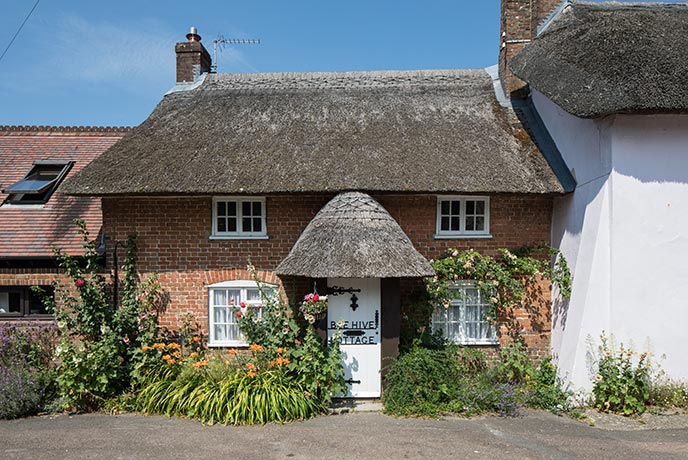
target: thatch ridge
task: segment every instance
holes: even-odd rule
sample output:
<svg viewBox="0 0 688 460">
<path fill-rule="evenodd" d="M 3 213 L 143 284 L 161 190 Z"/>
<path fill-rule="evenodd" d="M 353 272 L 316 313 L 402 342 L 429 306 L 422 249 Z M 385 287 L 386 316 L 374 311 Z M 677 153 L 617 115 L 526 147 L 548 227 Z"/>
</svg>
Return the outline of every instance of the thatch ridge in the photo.
<svg viewBox="0 0 688 460">
<path fill-rule="evenodd" d="M 513 111 L 498 106 L 489 75 L 483 70 L 439 70 L 430 71 L 399 71 L 265 74 L 210 74 L 197 89 L 167 94 L 147 120 L 63 186 L 66 192 L 77 195 L 256 194 L 358 190 L 385 192 L 448 192 L 563 193 L 560 183 L 532 141 L 514 123 Z"/>
<path fill-rule="evenodd" d="M 276 273 L 280 275 L 302 276 L 314 278 L 341 277 L 368 278 L 376 277 L 385 278 L 434 276 L 434 271 L 427 260 L 414 248 L 411 241 L 398 224 L 380 204 L 367 194 L 359 192 L 345 192 L 336 196 L 324 206 L 307 226 L 287 256 L 276 268 Z"/>
<path fill-rule="evenodd" d="M 583 118 L 599 117 L 616 113 L 688 113 L 688 61 L 685 50 L 688 46 L 688 4 L 646 3 L 581 3 L 571 4 L 529 45 L 511 61 L 511 68 L 516 75 L 570 113 Z"/>
</svg>

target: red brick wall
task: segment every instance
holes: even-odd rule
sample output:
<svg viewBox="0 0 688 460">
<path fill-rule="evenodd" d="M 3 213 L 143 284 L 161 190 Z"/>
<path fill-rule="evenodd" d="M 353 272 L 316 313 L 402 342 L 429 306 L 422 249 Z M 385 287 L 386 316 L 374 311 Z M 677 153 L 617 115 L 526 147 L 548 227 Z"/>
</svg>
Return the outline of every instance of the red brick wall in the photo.
<svg viewBox="0 0 688 460">
<path fill-rule="evenodd" d="M 525 40 L 529 41 L 536 36 L 537 28 L 554 8 L 559 4 L 561 0 L 501 0 L 500 52 L 499 57 L 500 74 L 504 88 L 507 94 L 520 90 L 526 84 L 514 75 L 508 67 L 509 61 L 529 43 L 517 41 Z"/>
<path fill-rule="evenodd" d="M 272 271 L 287 254 L 306 226 L 333 195 L 294 195 L 290 196 L 267 196 L 266 212 L 268 240 L 211 240 L 212 198 L 103 198 L 104 229 L 108 250 L 108 263 L 112 263 L 113 240 L 125 241 L 128 234 L 136 234 L 139 247 L 139 267 L 142 272 L 158 272 L 162 284 L 169 293 L 169 305 L 161 324 L 175 328 L 185 313 L 192 313 L 202 325 L 207 325 L 207 285 L 222 281 L 250 278 L 245 269 L 249 257 L 263 280 L 283 286 L 291 299 L 310 290 L 310 281 L 291 277 L 279 280 Z M 475 249 L 494 256 L 500 247 L 515 247 L 534 242 L 549 241 L 552 197 L 499 194 L 490 197 L 490 228 L 493 239 L 434 239 L 437 199 L 435 195 L 379 195 L 375 196 L 397 221 L 419 251 L 429 259 L 440 257 L 450 248 Z M 549 326 L 535 334 L 546 338 L 538 347 L 549 350 Z M 412 280 L 402 280 L 402 296 L 418 285 Z M 546 300 L 550 298 L 547 291 L 541 297 Z"/>
</svg>

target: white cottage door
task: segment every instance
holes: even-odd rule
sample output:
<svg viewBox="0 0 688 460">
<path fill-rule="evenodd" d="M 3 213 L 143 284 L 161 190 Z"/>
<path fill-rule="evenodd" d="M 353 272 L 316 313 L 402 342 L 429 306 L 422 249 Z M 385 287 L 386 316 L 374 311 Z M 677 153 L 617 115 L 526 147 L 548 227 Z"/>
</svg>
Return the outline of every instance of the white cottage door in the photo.
<svg viewBox="0 0 688 460">
<path fill-rule="evenodd" d="M 381 307 L 380 278 L 328 278 L 328 287 L 335 293 L 328 296 L 328 339 L 337 332 L 337 323 L 341 324 L 341 346 L 347 392 L 343 397 L 358 398 L 372 398 L 381 396 L 381 339 L 380 326 L 382 318 L 380 313 Z"/>
</svg>

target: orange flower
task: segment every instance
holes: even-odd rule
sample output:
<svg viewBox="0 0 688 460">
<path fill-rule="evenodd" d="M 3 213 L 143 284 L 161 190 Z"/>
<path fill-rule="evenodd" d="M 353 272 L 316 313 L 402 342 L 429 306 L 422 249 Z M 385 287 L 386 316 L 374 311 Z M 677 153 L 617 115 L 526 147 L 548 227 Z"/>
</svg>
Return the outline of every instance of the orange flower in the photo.
<svg viewBox="0 0 688 460">
<path fill-rule="evenodd" d="M 255 372 L 251 371 L 250 370 L 247 374 L 247 376 L 251 377 L 255 377 L 257 374 Z"/>
<path fill-rule="evenodd" d="M 172 355 L 173 356 L 177 358 L 180 358 L 182 356 L 181 351 L 177 350 L 173 352 Z"/>
<path fill-rule="evenodd" d="M 191 358 L 195 358 L 198 357 L 198 353 L 197 352 L 194 352 L 190 353 L 189 357 Z"/>
<path fill-rule="evenodd" d="M 249 370 L 254 371 L 256 370 L 256 365 L 253 363 L 250 362 L 246 364 L 246 366 Z"/>
<path fill-rule="evenodd" d="M 145 345 L 143 346 L 142 346 L 141 350 L 144 352 L 150 351 L 151 347 Z"/>
<path fill-rule="evenodd" d="M 227 352 L 232 356 L 236 356 L 237 354 L 237 350 L 235 349 L 231 349 Z"/>
<path fill-rule="evenodd" d="M 199 336 L 196 336 L 192 337 L 191 341 L 195 343 L 196 343 L 200 342 L 201 338 Z"/>
<path fill-rule="evenodd" d="M 261 345 L 257 344 L 252 344 L 251 346 L 250 344 L 249 350 L 256 352 L 259 352 L 263 350 L 263 348 Z"/>
<path fill-rule="evenodd" d="M 177 343 L 171 343 L 167 345 L 168 350 L 169 349 L 173 349 L 177 350 L 180 349 L 180 345 Z"/>
<path fill-rule="evenodd" d="M 169 355 L 165 355 L 161 358 L 169 365 L 177 364 L 176 363 L 176 361 Z"/>
<path fill-rule="evenodd" d="M 200 360 L 193 365 L 194 369 L 198 369 L 202 367 L 204 367 L 208 365 L 208 361 L 204 360 Z"/>
<path fill-rule="evenodd" d="M 286 348 L 282 347 L 280 347 L 277 349 L 277 353 L 280 354 L 284 354 L 282 353 L 286 352 Z"/>
<path fill-rule="evenodd" d="M 163 343 L 156 343 L 151 347 L 154 349 L 163 349 L 165 348 L 165 344 Z"/>
</svg>

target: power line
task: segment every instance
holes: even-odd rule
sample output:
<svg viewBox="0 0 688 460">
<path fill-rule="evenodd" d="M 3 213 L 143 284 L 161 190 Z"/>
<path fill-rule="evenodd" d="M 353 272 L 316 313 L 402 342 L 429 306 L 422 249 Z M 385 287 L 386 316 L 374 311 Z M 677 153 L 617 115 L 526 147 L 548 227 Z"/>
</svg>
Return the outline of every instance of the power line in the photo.
<svg viewBox="0 0 688 460">
<path fill-rule="evenodd" d="M 0 62 L 4 57 L 5 55 L 12 45 L 24 26 L 38 5 L 40 1 L 41 0 L 37 0 L 33 7 L 28 14 L 18 29 L 5 49 L 0 57 Z"/>
</svg>

